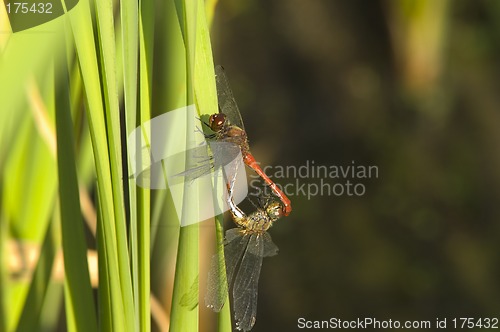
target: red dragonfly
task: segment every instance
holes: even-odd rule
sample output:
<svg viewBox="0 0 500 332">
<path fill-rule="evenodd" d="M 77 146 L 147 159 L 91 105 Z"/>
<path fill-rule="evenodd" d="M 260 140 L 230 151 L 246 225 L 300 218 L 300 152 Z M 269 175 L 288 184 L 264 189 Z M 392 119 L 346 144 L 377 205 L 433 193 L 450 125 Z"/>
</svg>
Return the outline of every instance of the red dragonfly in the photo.
<svg viewBox="0 0 500 332">
<path fill-rule="evenodd" d="M 244 162 L 256 172 L 272 190 L 275 195 L 281 200 L 283 207 L 283 216 L 287 216 L 292 212 L 291 202 L 281 189 L 266 175 L 253 156 L 250 151 L 247 135 L 243 123 L 242 118 L 235 100 L 223 67 L 217 65 L 215 69 L 219 108 L 219 113 L 212 114 L 209 118 L 209 123 L 207 124 L 215 134 L 212 135 L 216 140 L 229 142 L 239 146 Z"/>
<path fill-rule="evenodd" d="M 276 255 L 279 251 L 267 231 L 272 225 L 277 220 L 282 216 L 282 203 L 274 199 L 266 198 L 256 210 L 247 216 L 233 201 L 233 191 L 231 186 L 227 200 L 233 220 L 239 227 L 227 230 L 224 243 L 225 262 L 221 262 L 216 254 L 212 259 L 212 265 L 209 273 L 207 294 L 205 298 L 206 305 L 214 311 L 220 311 L 224 304 L 228 292 L 228 288 L 232 286 L 233 309 L 237 330 L 250 331 L 256 321 L 258 289 L 258 282 L 263 258 Z M 224 272 L 224 264 L 226 269 Z"/>
</svg>

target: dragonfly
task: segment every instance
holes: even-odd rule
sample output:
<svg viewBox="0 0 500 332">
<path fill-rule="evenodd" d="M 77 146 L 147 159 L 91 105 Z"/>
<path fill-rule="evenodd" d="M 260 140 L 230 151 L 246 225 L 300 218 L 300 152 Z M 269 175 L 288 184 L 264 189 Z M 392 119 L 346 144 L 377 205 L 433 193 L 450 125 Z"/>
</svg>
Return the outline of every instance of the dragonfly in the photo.
<svg viewBox="0 0 500 332">
<path fill-rule="evenodd" d="M 255 211 L 247 215 L 233 202 L 232 192 L 233 181 L 226 201 L 233 220 L 239 226 L 225 232 L 224 249 L 225 261 L 221 262 L 221 258 L 217 254 L 213 256 L 208 279 L 208 286 L 205 302 L 208 307 L 217 312 L 222 309 L 230 287 L 232 287 L 233 309 L 237 329 L 243 331 L 250 331 L 256 322 L 258 290 L 258 284 L 263 258 L 273 256 L 278 253 L 278 248 L 273 242 L 270 235 L 267 231 L 283 214 L 282 202 L 273 198 L 265 198 L 260 204 Z"/>
<path fill-rule="evenodd" d="M 292 209 L 290 200 L 285 194 L 265 173 L 259 165 L 250 150 L 247 134 L 244 128 L 243 121 L 228 81 L 224 68 L 219 65 L 215 67 L 217 89 L 219 108 L 219 113 L 211 114 L 207 122 L 202 122 L 214 132 L 205 136 L 208 139 L 212 139 L 217 142 L 225 142 L 230 144 L 216 151 L 212 151 L 214 156 L 207 162 L 198 163 L 194 168 L 178 174 L 187 177 L 192 180 L 209 173 L 216 165 L 225 164 L 220 160 L 231 159 L 235 154 L 235 149 L 242 154 L 244 163 L 255 171 L 271 189 L 274 194 L 279 198 L 282 204 L 283 216 L 287 216 L 291 213 Z M 200 147 L 200 149 L 206 149 L 206 147 Z"/>
</svg>

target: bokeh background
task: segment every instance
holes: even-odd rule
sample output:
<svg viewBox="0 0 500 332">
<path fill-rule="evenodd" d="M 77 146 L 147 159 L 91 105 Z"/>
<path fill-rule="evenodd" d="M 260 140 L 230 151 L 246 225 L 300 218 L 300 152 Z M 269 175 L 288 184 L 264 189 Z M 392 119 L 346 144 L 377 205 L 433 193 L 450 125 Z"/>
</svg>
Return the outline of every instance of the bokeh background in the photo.
<svg viewBox="0 0 500 332">
<path fill-rule="evenodd" d="M 345 320 L 368 317 L 398 320 L 432 320 L 447 317 L 498 317 L 500 310 L 499 200 L 500 194 L 500 61 L 500 4 L 496 1 L 341 1 L 261 0 L 257 1 L 220 1 L 216 12 L 212 34 L 216 62 L 225 65 L 244 119 L 253 152 L 263 165 L 300 166 L 312 161 L 317 165 L 377 165 L 380 177 L 369 180 L 356 180 L 366 185 L 366 193 L 363 197 L 290 195 L 294 210 L 290 216 L 277 222 L 270 232 L 280 249 L 279 255 L 264 260 L 260 283 L 258 315 L 255 331 L 297 330 L 297 319 L 324 320 L 335 317 Z M 296 178 L 276 179 L 280 184 L 295 183 Z M 319 183 L 319 179 L 299 179 L 300 183 Z M 331 184 L 344 180 L 326 179 Z"/>
</svg>

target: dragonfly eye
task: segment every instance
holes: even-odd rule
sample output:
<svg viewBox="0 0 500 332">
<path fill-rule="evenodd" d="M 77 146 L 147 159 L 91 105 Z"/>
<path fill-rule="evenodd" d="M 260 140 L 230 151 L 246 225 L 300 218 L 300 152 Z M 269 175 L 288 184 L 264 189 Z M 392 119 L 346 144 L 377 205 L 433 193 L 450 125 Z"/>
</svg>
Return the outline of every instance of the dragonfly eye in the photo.
<svg viewBox="0 0 500 332">
<path fill-rule="evenodd" d="M 275 221 L 283 216 L 283 208 L 280 202 L 274 201 L 273 201 L 266 207 L 266 211 L 268 215 L 272 221 Z"/>
<path fill-rule="evenodd" d="M 222 113 L 214 113 L 216 114 L 212 114 L 209 118 L 209 124 L 211 129 L 215 132 L 216 132 L 220 131 L 223 127 L 226 121 L 226 115 Z"/>
</svg>

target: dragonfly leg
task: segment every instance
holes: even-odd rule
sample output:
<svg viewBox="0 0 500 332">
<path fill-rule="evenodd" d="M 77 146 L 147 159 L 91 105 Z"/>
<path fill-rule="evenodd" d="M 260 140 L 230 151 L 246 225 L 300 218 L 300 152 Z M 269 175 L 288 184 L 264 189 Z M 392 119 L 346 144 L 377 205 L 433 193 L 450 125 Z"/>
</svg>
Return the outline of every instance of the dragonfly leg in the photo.
<svg viewBox="0 0 500 332">
<path fill-rule="evenodd" d="M 204 124 L 209 128 L 211 129 L 210 125 L 206 122 L 204 121 L 200 118 L 195 118 L 197 119 Z"/>
<path fill-rule="evenodd" d="M 227 203 L 234 222 L 238 225 L 244 227 L 246 226 L 247 222 L 247 215 L 234 203 L 233 196 L 233 191 L 236 180 L 234 179 L 230 182 L 232 183 L 227 183 L 228 192 Z"/>
<path fill-rule="evenodd" d="M 197 127 L 197 131 L 204 135 L 205 138 L 208 139 L 213 139 L 217 136 L 214 132 L 214 134 L 205 134 L 201 129 Z M 211 131 L 211 128 L 209 124 L 201 119 L 202 118 L 195 118 L 197 119 L 203 124 L 209 128 Z"/>
</svg>

